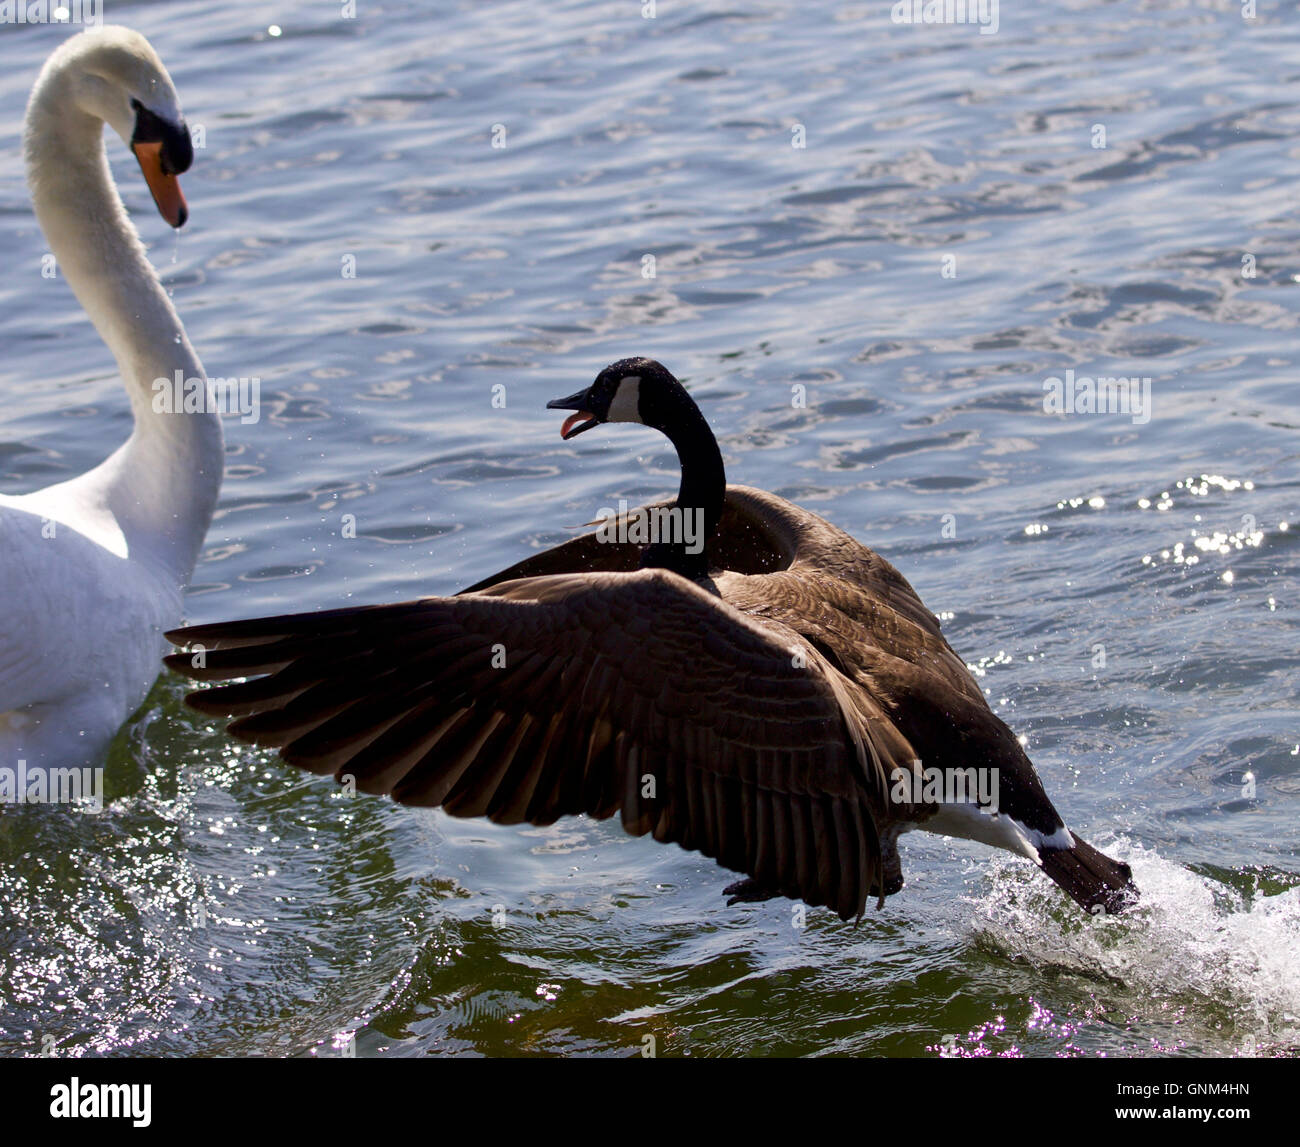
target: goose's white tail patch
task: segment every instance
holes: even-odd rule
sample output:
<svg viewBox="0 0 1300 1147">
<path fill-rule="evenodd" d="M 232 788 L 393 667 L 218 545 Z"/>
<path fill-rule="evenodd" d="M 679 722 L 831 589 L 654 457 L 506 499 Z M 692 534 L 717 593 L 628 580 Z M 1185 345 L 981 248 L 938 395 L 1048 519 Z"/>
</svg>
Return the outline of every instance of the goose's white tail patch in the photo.
<svg viewBox="0 0 1300 1147">
<path fill-rule="evenodd" d="M 1041 864 L 1040 849 L 1055 850 L 1073 848 L 1074 838 L 1063 824 L 1050 835 L 1028 827 L 1009 815 L 992 813 L 972 803 L 942 804 L 935 815 L 918 826 L 929 832 L 972 840 L 1015 853 Z"/>
</svg>

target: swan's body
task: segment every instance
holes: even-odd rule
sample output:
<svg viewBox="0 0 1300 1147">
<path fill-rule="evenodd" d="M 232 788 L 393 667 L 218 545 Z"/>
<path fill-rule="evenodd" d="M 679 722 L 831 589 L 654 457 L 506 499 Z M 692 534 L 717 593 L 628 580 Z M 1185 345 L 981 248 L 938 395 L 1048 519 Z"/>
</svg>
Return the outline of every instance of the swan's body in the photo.
<svg viewBox="0 0 1300 1147">
<path fill-rule="evenodd" d="M 0 768 L 73 767 L 98 762 L 119 726 L 141 704 L 155 678 L 163 631 L 181 618 L 181 599 L 215 507 L 224 466 L 219 414 L 154 411 L 154 379 L 207 377 L 120 201 L 103 148 L 103 124 L 108 123 L 136 153 L 163 218 L 179 227 L 188 213 L 173 176 L 187 167 L 192 153 L 174 86 L 145 37 L 124 28 L 107 27 L 72 36 L 50 56 L 33 90 L 23 131 L 28 177 L 35 213 L 60 271 L 114 356 L 134 411 L 131 438 L 96 468 L 55 486 L 16 496 L 0 496 Z"/>
<path fill-rule="evenodd" d="M 707 545 L 697 553 L 686 534 L 643 547 L 596 531 L 521 562 L 453 597 L 194 627 L 171 635 L 202 650 L 170 656 L 168 664 L 202 681 L 248 676 L 256 679 L 192 694 L 189 702 L 205 713 L 238 715 L 234 735 L 278 747 L 286 761 L 413 804 L 440 805 L 453 814 L 544 825 L 565 814 L 621 815 L 626 830 L 697 850 L 751 878 L 727 890 L 743 900 L 781 895 L 831 907 L 846 919 L 903 887 L 896 837 L 914 827 L 977 840 L 1029 857 L 1088 910 L 1118 910 L 1132 891 L 1128 868 L 1105 857 L 1065 828 L 1014 734 L 990 710 L 974 680 L 910 585 L 890 563 L 816 515 L 764 491 L 726 485 L 720 452 L 704 418 L 677 379 L 649 359 L 613 363 L 587 390 L 550 405 L 575 412 L 563 425 L 566 439 L 606 421 L 639 421 L 673 440 L 683 467 L 676 507 L 700 513 Z M 930 767 L 980 773 L 967 797 L 946 790 L 936 799 L 918 782 Z M 995 776 L 998 797 L 986 799 L 983 781 Z"/>
</svg>

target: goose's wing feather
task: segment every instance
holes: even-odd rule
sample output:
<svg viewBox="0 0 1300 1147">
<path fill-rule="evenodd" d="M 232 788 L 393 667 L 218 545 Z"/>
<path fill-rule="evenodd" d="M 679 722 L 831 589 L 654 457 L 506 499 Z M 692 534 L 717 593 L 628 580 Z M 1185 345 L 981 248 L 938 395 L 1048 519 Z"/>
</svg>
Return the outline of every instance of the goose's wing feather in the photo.
<svg viewBox="0 0 1300 1147">
<path fill-rule="evenodd" d="M 743 486 L 727 486 L 726 508 L 709 550 L 719 569 L 746 574 L 790 572 L 794 577 L 783 579 L 781 591 L 769 590 L 769 597 L 816 608 L 822 598 L 824 603 L 849 612 L 870 629 L 879 625 L 881 640 L 924 641 L 927 635 L 945 646 L 938 621 L 900 571 L 887 560 L 823 518 L 770 492 Z"/>
<path fill-rule="evenodd" d="M 820 556 L 818 527 L 835 531 L 828 523 L 777 496 L 747 487 L 729 484 L 721 517 L 710 540 L 710 556 L 719 568 L 750 574 L 782 569 L 802 555 L 804 562 L 815 563 Z M 593 531 L 535 554 L 466 588 L 463 593 L 478 592 L 511 580 L 576 572 L 630 572 L 640 568 L 643 546 L 616 540 L 609 532 Z M 672 500 L 642 506 L 638 512 L 651 511 L 675 505 Z"/>
<path fill-rule="evenodd" d="M 440 805 L 455 816 L 485 815 L 498 822 L 545 824 L 572 812 L 604 817 L 620 811 L 625 829 L 700 851 L 783 895 L 833 907 L 844 919 L 861 913 L 869 892 L 882 889 L 880 846 L 872 810 L 882 803 L 890 745 L 863 716 L 843 678 L 808 642 L 782 624 L 756 622 L 694 584 L 666 570 L 572 574 L 503 583 L 482 593 L 188 628 L 168 635 L 192 651 L 168 657 L 169 666 L 197 679 L 254 678 L 190 695 L 191 705 L 210 714 L 239 716 L 230 731 L 247 741 L 276 746 L 287 761 L 315 772 L 354 777 L 359 788 L 411 804 Z"/>
<path fill-rule="evenodd" d="M 631 572 L 639 567 L 642 546 L 608 540 L 593 531 L 533 555 L 460 591 L 466 594 L 482 591 L 509 581 L 529 578 L 581 572 Z"/>
</svg>

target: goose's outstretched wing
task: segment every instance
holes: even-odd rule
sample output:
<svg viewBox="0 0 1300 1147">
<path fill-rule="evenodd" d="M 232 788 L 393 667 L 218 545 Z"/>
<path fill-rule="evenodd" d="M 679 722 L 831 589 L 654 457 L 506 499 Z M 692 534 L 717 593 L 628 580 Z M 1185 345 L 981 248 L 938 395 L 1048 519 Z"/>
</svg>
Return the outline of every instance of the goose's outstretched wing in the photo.
<svg viewBox="0 0 1300 1147">
<path fill-rule="evenodd" d="M 180 629 L 167 636 L 192 651 L 167 657 L 168 666 L 197 680 L 253 679 L 194 692 L 187 700 L 200 712 L 238 717 L 229 730 L 243 740 L 277 747 L 286 761 L 314 772 L 354 777 L 358 788 L 414 805 L 439 805 L 455 816 L 486 816 L 500 823 L 549 824 L 564 814 L 620 815 L 627 831 L 698 851 L 786 896 L 833 908 L 843 919 L 861 914 L 868 895 L 884 889 L 876 822 L 896 741 L 863 715 L 844 679 L 806 640 L 780 623 L 758 623 L 693 583 L 666 570 L 582 573 L 504 582 L 482 592 Z"/>
</svg>

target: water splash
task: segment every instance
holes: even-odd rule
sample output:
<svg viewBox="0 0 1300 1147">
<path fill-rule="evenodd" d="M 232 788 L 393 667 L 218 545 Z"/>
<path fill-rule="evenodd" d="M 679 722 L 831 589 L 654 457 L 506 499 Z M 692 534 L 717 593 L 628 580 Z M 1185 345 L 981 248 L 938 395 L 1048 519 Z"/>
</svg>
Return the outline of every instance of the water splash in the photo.
<svg viewBox="0 0 1300 1147">
<path fill-rule="evenodd" d="M 1089 919 L 1064 909 L 1055 888 L 1020 865 L 997 858 L 990 891 L 973 901 L 977 913 L 974 925 L 979 941 L 1008 958 L 1028 962 L 1038 970 L 1081 974 L 1110 981 L 1118 990 L 1126 1009 L 1137 1014 L 1186 1010 L 1206 1025 L 1196 1041 L 1221 1045 L 1220 1055 L 1294 1055 L 1300 1042 L 1300 879 L 1282 880 L 1293 885 L 1273 894 L 1242 891 L 1161 857 L 1158 853 L 1121 838 L 1104 850 L 1130 863 L 1143 899 L 1123 916 Z"/>
</svg>

